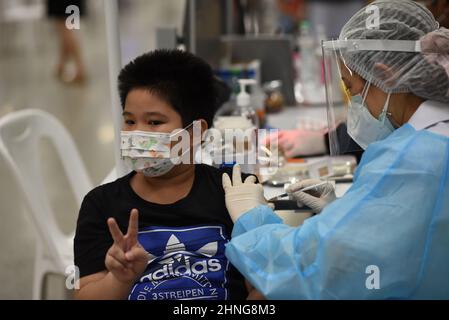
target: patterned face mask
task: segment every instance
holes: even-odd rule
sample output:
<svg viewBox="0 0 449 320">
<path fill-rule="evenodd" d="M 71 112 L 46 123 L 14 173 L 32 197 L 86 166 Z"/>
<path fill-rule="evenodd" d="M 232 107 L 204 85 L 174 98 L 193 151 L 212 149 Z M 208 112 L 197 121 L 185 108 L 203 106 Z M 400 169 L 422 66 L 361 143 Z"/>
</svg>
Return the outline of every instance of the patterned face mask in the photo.
<svg viewBox="0 0 449 320">
<path fill-rule="evenodd" d="M 161 176 L 169 172 L 179 160 L 179 156 L 174 159 L 171 158 L 171 133 L 165 133 L 141 131 L 121 131 L 121 156 L 128 168 L 137 172 L 141 172 L 148 177 L 156 177 Z"/>
</svg>

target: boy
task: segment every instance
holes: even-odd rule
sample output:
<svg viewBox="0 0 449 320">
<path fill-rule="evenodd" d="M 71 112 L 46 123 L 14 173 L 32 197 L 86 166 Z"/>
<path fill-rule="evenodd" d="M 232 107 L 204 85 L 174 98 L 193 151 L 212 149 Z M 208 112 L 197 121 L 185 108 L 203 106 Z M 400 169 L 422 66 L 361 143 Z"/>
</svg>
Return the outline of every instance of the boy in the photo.
<svg viewBox="0 0 449 320">
<path fill-rule="evenodd" d="M 86 195 L 80 210 L 74 244 L 75 264 L 80 268 L 80 288 L 74 296 L 78 299 L 124 299 L 155 300 L 178 299 L 244 299 L 248 296 L 243 277 L 229 263 L 224 254 L 225 243 L 230 239 L 233 224 L 226 209 L 221 177 L 224 171 L 202 164 L 172 164 L 161 160 L 153 167 L 139 168 L 114 182 L 97 187 Z M 212 124 L 217 97 L 212 70 L 205 62 L 189 53 L 176 50 L 160 50 L 140 56 L 124 67 L 119 76 L 119 88 L 124 118 L 123 129 L 125 135 L 139 133 L 144 140 L 147 134 L 157 138 L 159 133 L 171 133 L 174 129 L 185 128 L 192 135 L 192 121 L 199 121 L 203 132 Z M 191 161 L 195 152 L 191 142 L 190 155 Z"/>
</svg>

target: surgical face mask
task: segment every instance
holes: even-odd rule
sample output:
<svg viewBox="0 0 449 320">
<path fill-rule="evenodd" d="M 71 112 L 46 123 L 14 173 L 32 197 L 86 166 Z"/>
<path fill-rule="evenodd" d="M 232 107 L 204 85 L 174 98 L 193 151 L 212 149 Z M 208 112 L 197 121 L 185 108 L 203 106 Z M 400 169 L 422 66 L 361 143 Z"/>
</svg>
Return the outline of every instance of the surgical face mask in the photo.
<svg viewBox="0 0 449 320">
<path fill-rule="evenodd" d="M 352 96 L 348 114 L 347 125 L 348 133 L 357 144 L 364 149 L 366 149 L 370 143 L 377 141 L 382 140 L 391 134 L 395 129 L 387 117 L 387 113 L 389 105 L 390 95 L 389 93 L 381 114 L 378 119 L 372 116 L 365 103 L 366 98 L 370 85 L 367 81 L 361 95 Z"/>
<path fill-rule="evenodd" d="M 134 171 L 141 172 L 148 177 L 156 177 L 164 175 L 170 171 L 179 161 L 183 155 L 190 151 L 190 148 L 184 151 L 181 156 L 171 157 L 171 137 L 176 134 L 142 131 L 121 131 L 121 155 L 127 167 Z"/>
</svg>

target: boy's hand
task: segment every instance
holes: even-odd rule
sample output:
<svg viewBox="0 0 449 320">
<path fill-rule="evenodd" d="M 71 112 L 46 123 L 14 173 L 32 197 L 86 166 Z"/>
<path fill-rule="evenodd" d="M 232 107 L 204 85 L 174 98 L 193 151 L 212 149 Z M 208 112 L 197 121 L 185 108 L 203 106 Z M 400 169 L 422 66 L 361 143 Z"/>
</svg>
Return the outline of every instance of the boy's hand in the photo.
<svg viewBox="0 0 449 320">
<path fill-rule="evenodd" d="M 105 260 L 106 267 L 118 281 L 128 284 L 135 281 L 145 270 L 149 260 L 149 255 L 146 251 L 140 244 L 137 239 L 138 229 L 138 209 L 132 209 L 130 215 L 128 230 L 126 235 L 123 235 L 118 226 L 114 218 L 109 218 L 107 222 L 111 234 L 114 241 L 114 243 L 108 251 Z"/>
</svg>

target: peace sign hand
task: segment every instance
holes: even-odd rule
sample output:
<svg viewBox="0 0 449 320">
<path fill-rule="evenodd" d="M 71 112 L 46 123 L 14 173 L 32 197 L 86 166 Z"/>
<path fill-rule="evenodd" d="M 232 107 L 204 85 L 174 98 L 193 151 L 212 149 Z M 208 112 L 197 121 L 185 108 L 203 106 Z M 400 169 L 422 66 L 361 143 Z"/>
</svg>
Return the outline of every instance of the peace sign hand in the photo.
<svg viewBox="0 0 449 320">
<path fill-rule="evenodd" d="M 126 235 L 123 235 L 114 218 L 109 218 L 107 222 L 110 232 L 114 242 L 108 251 L 105 260 L 105 265 L 109 272 L 111 272 L 114 277 L 121 282 L 129 284 L 137 280 L 137 279 L 146 269 L 149 259 L 149 255 L 137 240 L 138 230 L 138 209 L 132 209 L 130 214 L 129 225 Z"/>
</svg>

